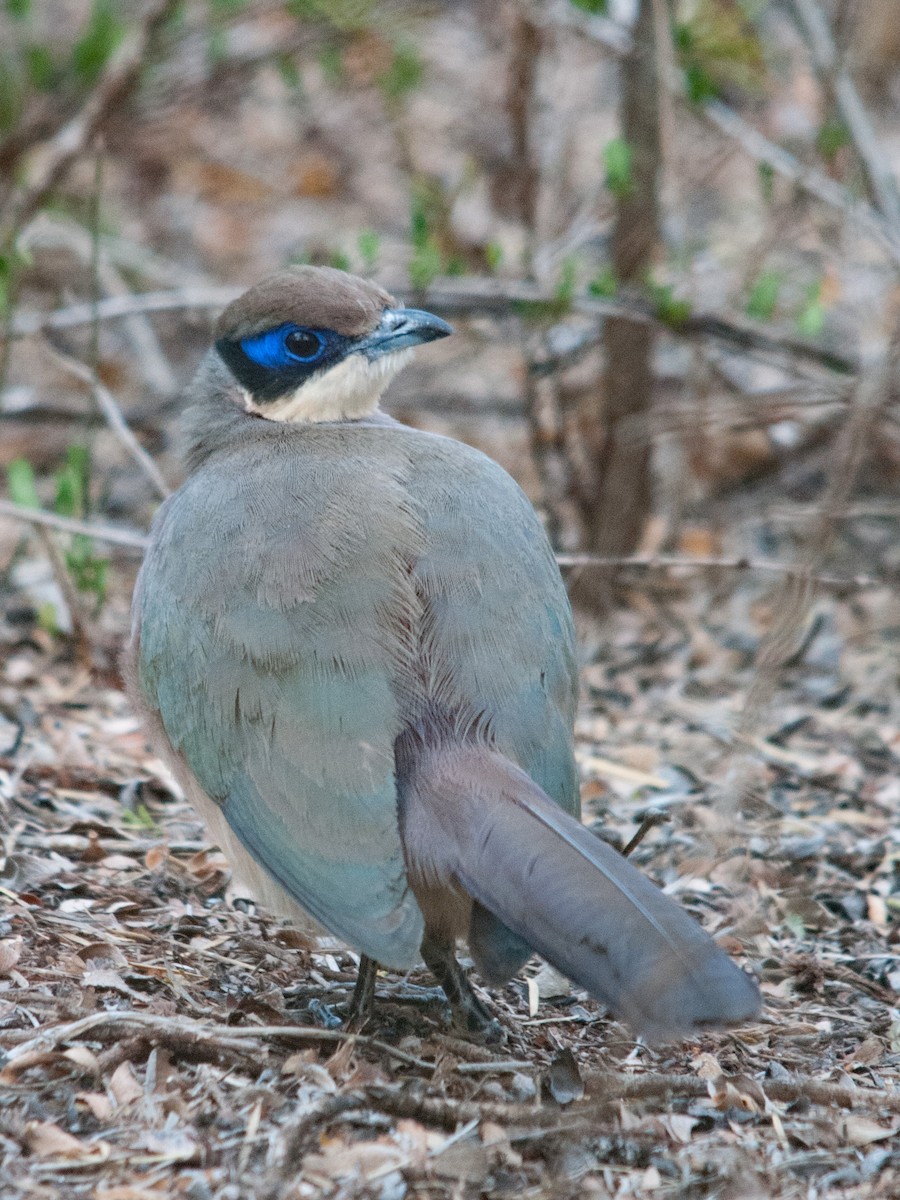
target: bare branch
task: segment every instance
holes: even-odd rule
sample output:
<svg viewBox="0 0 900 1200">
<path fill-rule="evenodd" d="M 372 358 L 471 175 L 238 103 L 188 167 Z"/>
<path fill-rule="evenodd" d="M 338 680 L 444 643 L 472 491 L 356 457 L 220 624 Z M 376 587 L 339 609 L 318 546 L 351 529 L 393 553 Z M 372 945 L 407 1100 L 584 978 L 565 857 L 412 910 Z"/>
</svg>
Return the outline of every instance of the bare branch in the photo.
<svg viewBox="0 0 900 1200">
<path fill-rule="evenodd" d="M 718 100 L 699 105 L 687 102 L 681 78 L 677 74 L 662 81 L 692 112 L 738 144 L 752 159 L 765 164 L 778 174 L 794 183 L 808 195 L 843 213 L 885 249 L 895 264 L 900 265 L 900 231 L 893 228 L 878 211 L 822 172 L 806 166 L 787 151 L 767 138 L 730 107 Z M 616 23 L 589 17 L 564 4 L 558 12 L 554 8 L 554 21 L 559 14 L 560 22 L 602 45 L 606 49 L 619 56 L 626 55 L 631 44 L 630 34 L 623 29 L 624 38 L 611 33 L 608 27 Z"/>
<path fill-rule="evenodd" d="M 709 569 L 768 573 L 782 576 L 811 578 L 815 583 L 827 588 L 852 590 L 891 586 L 891 581 L 887 578 L 864 575 L 851 576 L 819 575 L 810 576 L 803 566 L 762 559 L 743 557 L 692 557 L 660 555 L 656 556 L 605 556 L 576 553 L 557 554 L 557 562 L 562 569 L 620 568 L 645 571 L 668 570 L 704 570 Z"/>
<path fill-rule="evenodd" d="M 858 371 L 858 359 L 810 338 L 778 333 L 752 321 L 709 313 L 693 313 L 675 326 L 663 322 L 644 298 L 624 295 L 607 300 L 582 294 L 566 302 L 567 310 L 599 320 L 616 316 L 659 325 L 676 337 L 709 338 L 744 351 L 787 357 L 846 375 Z M 196 287 L 103 298 L 95 305 L 87 303 L 77 304 L 46 314 L 19 311 L 14 317 L 10 329 L 12 338 L 32 336 L 40 332 L 87 326 L 95 320 L 121 319 L 139 313 L 221 309 L 237 297 L 241 290 L 231 287 Z M 534 283 L 468 275 L 462 279 L 442 278 L 414 295 L 407 283 L 388 282 L 387 286 L 401 297 L 423 300 L 442 315 L 487 315 L 501 317 L 515 315 L 517 307 L 532 305 L 552 312 L 560 299 Z"/>
<path fill-rule="evenodd" d="M 32 509 L 0 498 L 0 515 L 37 525 L 52 528 L 68 533 L 86 535 L 99 541 L 143 551 L 148 544 L 148 537 L 137 531 L 93 521 L 83 521 L 66 517 L 40 509 Z"/>
<path fill-rule="evenodd" d="M 96 402 L 108 424 L 162 498 L 169 497 L 171 490 L 151 457 L 142 446 L 129 426 L 112 394 L 100 381 L 91 369 L 76 359 L 53 347 L 54 356 L 65 370 L 89 386 Z"/>
<path fill-rule="evenodd" d="M 831 94 L 847 127 L 864 170 L 872 197 L 889 225 L 900 234 L 900 197 L 895 176 L 884 154 L 851 75 L 842 62 L 826 18 L 816 0 L 794 0 L 794 8 L 803 27 L 816 71 Z"/>
<path fill-rule="evenodd" d="M 15 205 L 0 243 L 8 245 L 38 210 L 90 144 L 95 136 L 109 118 L 124 102 L 137 83 L 153 42 L 160 28 L 175 10 L 178 0 L 153 0 L 145 12 L 139 25 L 109 62 L 79 112 L 52 139 L 34 176 Z"/>
</svg>

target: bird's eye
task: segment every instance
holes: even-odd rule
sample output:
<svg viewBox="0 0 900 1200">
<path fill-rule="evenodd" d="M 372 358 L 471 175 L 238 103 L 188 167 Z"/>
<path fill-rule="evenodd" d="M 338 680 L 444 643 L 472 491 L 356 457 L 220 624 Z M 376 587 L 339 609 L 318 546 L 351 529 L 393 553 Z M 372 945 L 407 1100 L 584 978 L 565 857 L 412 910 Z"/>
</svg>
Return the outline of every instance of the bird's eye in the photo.
<svg viewBox="0 0 900 1200">
<path fill-rule="evenodd" d="M 304 362 L 311 362 L 319 356 L 324 348 L 324 340 L 321 335 L 314 331 L 303 329 L 291 329 L 284 335 L 284 347 L 290 356 Z"/>
</svg>

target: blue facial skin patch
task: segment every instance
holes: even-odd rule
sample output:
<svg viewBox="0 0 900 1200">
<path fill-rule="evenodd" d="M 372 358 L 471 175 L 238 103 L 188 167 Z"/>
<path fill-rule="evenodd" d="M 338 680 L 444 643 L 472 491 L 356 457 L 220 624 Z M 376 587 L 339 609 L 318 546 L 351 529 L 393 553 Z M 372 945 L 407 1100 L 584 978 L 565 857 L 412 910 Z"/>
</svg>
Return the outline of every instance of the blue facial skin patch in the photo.
<svg viewBox="0 0 900 1200">
<path fill-rule="evenodd" d="M 247 356 L 260 367 L 273 370 L 288 368 L 295 364 L 313 364 L 325 357 L 328 347 L 325 333 L 300 327 L 291 322 L 254 336 L 241 339 L 240 347 Z M 308 348 L 310 353 L 297 353 Z"/>
<path fill-rule="evenodd" d="M 257 403 L 267 403 L 296 390 L 306 379 L 342 360 L 355 346 L 357 341 L 331 330 L 303 327 L 291 322 L 256 334 L 237 339 L 223 338 L 216 341 L 216 349 L 239 383 L 248 390 Z"/>
</svg>

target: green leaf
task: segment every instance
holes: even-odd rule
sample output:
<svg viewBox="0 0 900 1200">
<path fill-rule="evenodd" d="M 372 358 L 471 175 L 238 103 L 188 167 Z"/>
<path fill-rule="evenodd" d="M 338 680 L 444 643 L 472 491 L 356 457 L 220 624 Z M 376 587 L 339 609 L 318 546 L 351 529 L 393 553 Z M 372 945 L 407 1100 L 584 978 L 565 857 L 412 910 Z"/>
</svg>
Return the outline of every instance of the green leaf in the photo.
<svg viewBox="0 0 900 1200">
<path fill-rule="evenodd" d="M 33 43 L 24 47 L 23 56 L 29 78 L 33 86 L 42 91 L 48 91 L 56 86 L 60 74 L 52 54 L 48 47 L 37 43 Z"/>
<path fill-rule="evenodd" d="M 206 49 L 206 58 L 210 67 L 214 68 L 226 61 L 228 55 L 229 41 L 227 29 L 222 28 L 211 28 L 208 33 Z"/>
<path fill-rule="evenodd" d="M 754 19 L 760 17 L 748 5 L 732 0 L 691 0 L 689 19 L 677 22 L 674 32 L 674 43 L 679 64 L 683 70 L 687 95 L 695 103 L 703 103 L 722 94 L 723 90 L 738 88 L 753 95 L 759 95 L 764 91 L 766 68 L 762 44 Z"/>
<path fill-rule="evenodd" d="M 608 0 L 570 0 L 573 6 L 591 15 L 606 15 L 608 8 Z"/>
<path fill-rule="evenodd" d="M 71 546 L 65 556 L 66 565 L 78 590 L 96 596 L 98 605 L 104 602 L 107 592 L 109 559 L 95 557 L 91 538 L 78 534 L 73 536 Z"/>
<path fill-rule="evenodd" d="M 761 191 L 764 200 L 768 203 L 772 202 L 774 195 L 775 170 L 771 163 L 767 162 L 760 162 L 758 168 L 758 173 Z"/>
<path fill-rule="evenodd" d="M 796 322 L 798 330 L 803 334 L 809 337 L 819 337 L 823 331 L 826 311 L 822 298 L 822 281 L 817 281 L 808 287 L 804 301 L 798 313 Z"/>
<path fill-rule="evenodd" d="M 59 631 L 57 620 L 57 613 L 56 606 L 53 601 L 47 600 L 39 604 L 36 616 L 36 623 L 38 628 L 50 636 L 55 638 Z"/>
<path fill-rule="evenodd" d="M 767 270 L 760 275 L 752 286 L 746 306 L 746 314 L 755 320 L 764 321 L 770 320 L 773 316 L 778 302 L 782 284 L 782 277 L 779 272 L 772 270 Z"/>
<path fill-rule="evenodd" d="M 605 266 L 595 278 L 588 283 L 587 289 L 589 294 L 598 298 L 611 298 L 615 296 L 618 290 L 618 280 L 611 266 Z"/>
<path fill-rule="evenodd" d="M 303 83 L 301 71 L 294 57 L 287 54 L 277 56 L 275 64 L 280 76 L 287 87 L 293 90 L 299 90 Z"/>
<path fill-rule="evenodd" d="M 343 60 L 340 48 L 336 43 L 329 43 L 322 48 L 318 57 L 318 62 L 326 81 L 333 85 L 341 84 L 344 72 Z"/>
<path fill-rule="evenodd" d="M 72 64 L 77 75 L 88 85 L 95 81 L 124 36 L 126 27 L 121 20 L 114 0 L 94 0 L 87 27 L 83 35 L 76 43 L 73 51 Z"/>
<path fill-rule="evenodd" d="M 502 246 L 496 242 L 489 242 L 484 249 L 484 255 L 487 267 L 490 272 L 496 272 L 502 264 L 504 254 Z"/>
<path fill-rule="evenodd" d="M 374 0 L 288 0 L 285 6 L 288 12 L 298 20 L 306 24 L 311 23 L 326 24 L 343 31 L 350 32 L 365 30 L 372 24 Z"/>
<path fill-rule="evenodd" d="M 615 138 L 608 143 L 603 151 L 603 157 L 606 185 L 613 194 L 620 197 L 627 197 L 633 191 L 632 162 L 633 155 L 631 145 L 623 138 Z"/>
<path fill-rule="evenodd" d="M 443 269 L 443 256 L 436 240 L 428 236 L 423 244 L 414 245 L 414 251 L 409 264 L 409 274 L 412 285 L 416 290 L 424 290 Z"/>
<path fill-rule="evenodd" d="M 83 517 L 87 509 L 90 466 L 89 452 L 85 446 L 76 444 L 69 447 L 65 466 L 56 475 L 56 495 L 54 507 L 58 515 L 70 517 Z"/>
<path fill-rule="evenodd" d="M 554 298 L 561 303 L 570 306 L 574 296 L 577 273 L 577 261 L 572 258 L 568 258 L 562 263 L 560 275 L 554 290 Z"/>
<path fill-rule="evenodd" d="M 124 825 L 145 830 L 157 830 L 158 826 L 150 811 L 144 803 L 138 803 L 133 810 L 125 808 L 119 816 Z"/>
<path fill-rule="evenodd" d="M 655 309 L 656 317 L 665 324 L 676 328 L 682 325 L 690 318 L 692 310 L 689 302 L 675 297 L 673 286 L 660 284 L 650 279 L 647 283 L 648 290 Z"/>
<path fill-rule="evenodd" d="M 389 67 L 378 79 L 378 83 L 388 103 L 396 104 L 405 95 L 420 84 L 424 73 L 423 64 L 415 48 L 409 45 L 400 45 L 395 50 Z"/>
<path fill-rule="evenodd" d="M 350 260 L 347 254 L 338 248 L 329 252 L 327 265 L 339 270 L 345 271 L 349 271 L 351 266 Z"/>
<path fill-rule="evenodd" d="M 41 507 L 36 487 L 35 476 L 31 463 L 24 459 L 19 458 L 10 462 L 7 468 L 7 487 L 10 497 L 14 503 L 30 508 L 36 509 Z"/>
<path fill-rule="evenodd" d="M 0 58 L 0 132 L 5 132 L 14 128 L 21 118 L 25 103 L 27 84 L 22 61 L 14 55 L 3 54 Z"/>
<path fill-rule="evenodd" d="M 843 121 L 833 118 L 823 123 L 817 134 L 816 145 L 818 152 L 831 164 L 841 149 L 850 144 L 851 140 L 849 132 Z"/>
<path fill-rule="evenodd" d="M 357 244 L 360 256 L 363 262 L 365 271 L 370 273 L 375 270 L 380 250 L 380 237 L 374 230 L 368 229 L 360 232 L 358 236 Z"/>
<path fill-rule="evenodd" d="M 685 68 L 685 82 L 688 99 L 692 103 L 699 105 L 719 97 L 720 91 L 715 82 L 706 70 L 698 64 L 692 64 Z"/>
<path fill-rule="evenodd" d="M 5 8 L 8 14 L 15 19 L 23 19 L 29 15 L 31 10 L 31 0 L 6 0 Z"/>
</svg>

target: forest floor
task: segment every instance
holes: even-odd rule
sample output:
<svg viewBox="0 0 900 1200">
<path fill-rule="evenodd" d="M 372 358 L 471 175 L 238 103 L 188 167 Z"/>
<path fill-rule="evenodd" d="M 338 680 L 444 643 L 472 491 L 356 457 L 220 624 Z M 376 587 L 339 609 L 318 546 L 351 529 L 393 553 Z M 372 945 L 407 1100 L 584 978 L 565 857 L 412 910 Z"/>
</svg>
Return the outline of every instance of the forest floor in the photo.
<svg viewBox="0 0 900 1200">
<path fill-rule="evenodd" d="M 504 1024 L 505 1044 L 490 1049 L 457 1038 L 424 970 L 381 977 L 375 1016 L 357 1033 L 341 1024 L 357 960 L 338 944 L 314 944 L 250 903 L 146 743 L 111 670 L 88 670 L 28 622 L 19 602 L 7 594 L 0 643 L 0 701 L 7 718 L 0 725 L 0 793 L 9 836 L 0 885 L 0 1154 L 3 1197 L 232 1198 L 573 1195 L 657 1197 L 894 1197 L 900 1194 L 900 970 L 896 948 L 898 734 L 890 645 L 892 599 L 880 591 L 821 601 L 807 639 L 769 708 L 768 736 L 741 750 L 729 730 L 749 685 L 756 640 L 772 616 L 764 596 L 745 587 L 700 599 L 672 584 L 665 593 L 634 592 L 585 668 L 578 743 L 587 820 L 624 845 L 650 808 L 665 814 L 633 856 L 760 979 L 766 1007 L 758 1024 L 651 1049 L 537 962 L 490 1000 Z M 112 610 L 124 631 L 124 594 Z"/>
<path fill-rule="evenodd" d="M 624 847 L 651 810 L 663 813 L 632 856 L 759 980 L 765 1005 L 758 1024 L 651 1049 L 535 961 L 506 988 L 485 994 L 504 1026 L 505 1044 L 485 1048 L 455 1037 L 425 971 L 381 976 L 375 1016 L 358 1032 L 342 1023 L 357 961 L 343 946 L 311 942 L 250 902 L 144 739 L 116 672 L 136 559 L 112 552 L 108 601 L 90 625 L 91 665 L 70 638 L 45 632 L 57 604 L 46 538 L 15 520 L 2 520 L 0 544 L 0 1200 L 297 1200 L 301 1197 L 635 1197 L 639 1200 L 869 1200 L 900 1197 L 900 964 L 898 958 L 900 755 L 897 588 L 863 585 L 821 591 L 797 649 L 774 680 L 758 669 L 765 636 L 790 597 L 765 575 L 739 570 L 642 573 L 584 657 L 577 740 L 586 822 Z M 605 264 L 612 205 L 600 154 L 617 132 L 617 65 L 598 42 L 564 26 L 544 38 L 531 133 L 541 184 L 535 230 L 524 230 L 514 210 L 517 152 L 508 87 L 511 6 L 455 0 L 406 25 L 387 4 L 381 33 L 313 40 L 275 4 L 261 3 L 213 45 L 204 40 L 206 14 L 242 5 L 187 4 L 201 24 L 177 29 L 139 98 L 107 123 L 102 154 L 84 153 L 69 181 L 69 198 L 30 224 L 16 319 L 43 317 L 94 297 L 246 284 L 291 258 L 345 262 L 392 285 L 409 279 L 411 207 L 428 218 L 446 251 L 481 277 L 499 257 L 513 275 L 532 239 L 542 282 L 553 293 L 576 250 L 579 289 Z M 687 556 L 801 562 L 828 476 L 828 448 L 849 409 L 846 379 L 686 340 L 674 330 L 662 336 L 657 373 L 661 423 L 642 432 L 680 454 L 668 546 Z M 897 274 L 845 218 L 764 172 L 754 157 L 681 105 L 666 117 L 666 260 L 659 275 L 699 310 L 742 317 L 755 280 L 783 281 L 771 328 L 795 334 L 798 313 L 821 304 L 830 348 L 861 352 L 879 338 Z M 91 362 L 168 483 L 180 479 L 173 432 L 186 381 L 209 344 L 211 308 L 185 307 L 101 325 L 61 326 L 15 340 L 0 401 L 0 472 L 25 459 L 47 509 L 70 450 L 90 444 L 92 511 L 106 521 L 146 530 L 159 497 L 97 410 L 77 365 Z M 457 320 L 460 335 L 429 348 L 387 398 L 394 414 L 491 452 L 540 501 L 524 401 L 534 330 L 510 312 Z M 897 409 L 870 445 L 823 570 L 897 579 Z M 754 124 L 809 157 L 826 113 L 795 34 L 773 39 L 779 61 L 768 104 L 747 105 Z M 422 82 L 393 97 L 382 78 L 391 63 L 417 78 L 417 59 L 395 54 L 394 32 L 418 47 Z M 599 365 L 578 362 L 570 396 L 597 402 Z M 896 166 L 900 141 L 894 104 L 879 115 L 876 132 Z M 79 4 L 55 0 L 54 36 L 70 38 Z M 790 439 L 822 421 L 822 438 Z M 284 50 L 298 46 L 297 80 Z M 768 471 L 776 444 L 785 469 Z"/>
</svg>

